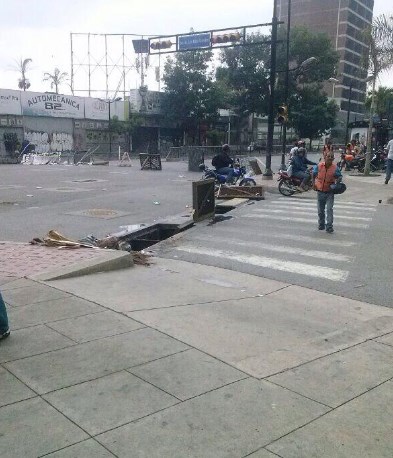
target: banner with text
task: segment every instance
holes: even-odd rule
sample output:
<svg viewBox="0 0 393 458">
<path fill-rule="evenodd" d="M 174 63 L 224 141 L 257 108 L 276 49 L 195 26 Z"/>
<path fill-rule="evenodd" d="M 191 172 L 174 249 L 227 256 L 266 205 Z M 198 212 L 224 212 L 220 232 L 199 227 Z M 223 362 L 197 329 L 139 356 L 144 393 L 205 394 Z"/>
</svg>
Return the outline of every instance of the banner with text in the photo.
<svg viewBox="0 0 393 458">
<path fill-rule="evenodd" d="M 18 115 L 22 115 L 20 95 L 20 91 L 14 90 L 0 89 L 0 114 Z"/>
<path fill-rule="evenodd" d="M 22 114 L 29 116 L 47 116 L 71 118 L 84 118 L 84 98 L 67 95 L 47 93 L 25 92 L 20 92 L 21 96 Z"/>
</svg>

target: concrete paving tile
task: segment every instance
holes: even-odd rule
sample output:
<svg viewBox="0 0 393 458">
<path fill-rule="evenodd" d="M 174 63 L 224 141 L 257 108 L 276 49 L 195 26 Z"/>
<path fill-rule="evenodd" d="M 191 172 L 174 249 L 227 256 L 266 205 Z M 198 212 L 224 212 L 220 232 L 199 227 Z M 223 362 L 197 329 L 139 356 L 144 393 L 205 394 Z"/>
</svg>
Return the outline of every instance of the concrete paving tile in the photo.
<svg viewBox="0 0 393 458">
<path fill-rule="evenodd" d="M 359 343 L 382 334 L 393 327 L 393 310 L 306 289 L 298 287 L 289 287 L 262 297 L 206 304 L 126 313 L 132 318 L 154 328 L 158 329 L 243 371 L 258 378 L 263 378 Z"/>
<path fill-rule="evenodd" d="M 29 458 L 34 458 L 88 438 L 88 435 L 41 399 L 35 398 L 0 408 L 0 449 L 2 458 L 14 458 L 18 457 Z"/>
<path fill-rule="evenodd" d="M 95 437 L 96 439 L 120 458 L 138 456 L 166 458 L 183 457 L 219 458 L 224 457 L 241 457 L 258 449 L 271 441 L 316 418 L 327 411 L 325 407 L 267 382 L 250 379 L 246 379 L 181 403 L 163 411 Z"/>
<path fill-rule="evenodd" d="M 45 396 L 46 400 L 90 434 L 95 435 L 114 428 L 178 403 L 178 399 L 143 381 L 128 372 L 124 371 L 100 378 L 96 380 L 60 390 Z"/>
<path fill-rule="evenodd" d="M 35 285 L 31 286 L 17 288 L 4 291 L 3 297 L 6 302 L 14 306 L 18 306 L 34 304 L 34 303 L 39 302 L 57 299 L 71 296 L 67 293 L 55 289 L 45 285 L 36 283 Z"/>
<path fill-rule="evenodd" d="M 36 394 L 14 376 L 0 366 L 0 407 L 9 404 L 36 396 Z"/>
<path fill-rule="evenodd" d="M 247 455 L 247 458 L 277 458 L 278 455 L 272 453 L 265 449 L 261 449 L 249 455 Z"/>
<path fill-rule="evenodd" d="M 101 445 L 97 443 L 94 439 L 90 439 L 58 451 L 45 456 L 45 458 L 110 458 L 115 456 L 107 450 Z"/>
<path fill-rule="evenodd" d="M 377 338 L 376 341 L 384 344 L 391 345 L 393 346 L 393 333 L 390 333 L 382 337 Z"/>
<path fill-rule="evenodd" d="M 100 274 L 89 275 L 89 281 L 88 286 L 82 277 L 77 278 L 52 281 L 51 285 L 68 292 L 121 312 L 144 309 L 169 307 L 179 305 L 199 303 L 248 297 L 260 294 L 266 294 L 286 286 L 286 284 L 272 280 L 214 267 L 188 263 L 160 258 L 154 258 L 154 264 L 147 269 L 137 267 L 129 271 L 125 270 Z M 152 278 L 154 278 L 154 290 L 155 294 L 151 294 L 152 286 Z"/>
<path fill-rule="evenodd" d="M 271 377 L 268 380 L 295 391 L 310 398 L 328 405 L 332 407 L 336 407 L 388 380 L 393 377 L 393 347 L 369 341 L 360 345 L 325 357 L 296 368 Z"/>
<path fill-rule="evenodd" d="M 10 275 L 6 275 L 2 273 L 0 273 L 0 285 L 2 290 L 5 290 L 8 283 L 12 283 L 14 281 L 18 278 Z"/>
<path fill-rule="evenodd" d="M 189 347 L 154 330 L 148 329 L 141 329 L 124 334 L 82 344 L 78 344 L 72 347 L 6 364 L 7 368 L 31 388 L 41 394 L 93 379 L 124 369 L 185 350 Z"/>
<path fill-rule="evenodd" d="M 50 323 L 50 327 L 56 330 L 62 334 L 78 342 L 84 342 L 131 331 L 138 329 L 144 328 L 145 326 L 121 314 L 111 311 L 103 311 L 103 312 L 90 315 L 67 319 Z"/>
<path fill-rule="evenodd" d="M 45 456 L 45 458 L 110 458 L 115 456 L 107 450 L 101 445 L 97 443 L 94 439 L 90 439 L 58 451 Z"/>
<path fill-rule="evenodd" d="M 197 350 L 192 349 L 184 352 L 180 353 L 130 369 L 130 372 L 139 376 L 143 379 L 183 400 L 190 398 L 220 387 L 227 384 L 247 377 L 247 375 Z"/>
<path fill-rule="evenodd" d="M 10 324 L 13 330 L 40 324 L 48 323 L 50 322 L 99 312 L 104 310 L 103 308 L 86 300 L 71 296 L 69 297 L 36 303 L 37 304 L 15 307 L 9 310 L 8 316 Z"/>
<path fill-rule="evenodd" d="M 5 362 L 40 354 L 74 345 L 73 341 L 63 336 L 57 332 L 43 325 L 39 325 L 14 331 L 11 331 L 10 337 L 1 342 L 0 362 Z"/>
<path fill-rule="evenodd" d="M 9 281 L 4 285 L 2 286 L 2 290 L 4 291 L 12 289 L 20 288 L 25 287 L 29 287 L 37 285 L 37 283 L 31 280 L 24 278 L 20 278 L 14 277 L 13 281 Z"/>
<path fill-rule="evenodd" d="M 393 453 L 392 415 L 393 395 L 393 382 L 387 382 L 378 387 L 340 407 L 272 444 L 268 445 L 266 448 L 285 458 L 305 457 L 310 458 L 355 458 L 359 457 L 366 458 L 391 458 Z"/>
</svg>

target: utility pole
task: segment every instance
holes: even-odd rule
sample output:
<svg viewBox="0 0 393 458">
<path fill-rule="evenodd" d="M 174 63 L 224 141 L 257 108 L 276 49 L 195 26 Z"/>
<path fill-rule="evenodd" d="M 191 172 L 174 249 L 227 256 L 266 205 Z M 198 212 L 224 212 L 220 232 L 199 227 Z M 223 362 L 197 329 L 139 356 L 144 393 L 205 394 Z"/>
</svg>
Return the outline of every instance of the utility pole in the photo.
<svg viewBox="0 0 393 458">
<path fill-rule="evenodd" d="M 284 104 L 287 108 L 288 106 L 289 78 L 289 68 L 290 34 L 291 8 L 291 0 L 288 0 L 287 21 L 287 28 L 286 51 L 286 64 L 285 73 Z M 287 135 L 287 125 L 285 121 L 282 126 L 282 145 L 283 145 L 281 161 L 281 169 L 286 171 L 285 159 L 286 153 Z"/>
<path fill-rule="evenodd" d="M 345 139 L 345 145 L 347 145 L 349 141 L 348 135 L 349 131 L 349 123 L 351 107 L 352 94 L 353 80 L 351 80 L 349 87 L 348 108 L 347 111 L 346 130 Z"/>
<path fill-rule="evenodd" d="M 266 168 L 263 176 L 272 179 L 271 160 L 273 149 L 274 126 L 275 122 L 274 110 L 275 98 L 275 90 L 276 68 L 277 33 L 278 24 L 277 17 L 277 0 L 274 1 L 272 24 L 271 51 L 270 80 L 269 108 L 268 109 L 268 129 L 267 140 L 266 163 Z"/>
</svg>

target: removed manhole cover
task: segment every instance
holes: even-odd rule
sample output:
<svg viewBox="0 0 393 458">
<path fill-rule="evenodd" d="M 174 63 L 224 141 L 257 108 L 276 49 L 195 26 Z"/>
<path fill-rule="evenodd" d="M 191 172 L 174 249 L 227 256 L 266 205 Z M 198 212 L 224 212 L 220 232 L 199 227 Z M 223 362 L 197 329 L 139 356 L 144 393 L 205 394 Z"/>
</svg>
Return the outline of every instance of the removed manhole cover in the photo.
<svg viewBox="0 0 393 458">
<path fill-rule="evenodd" d="M 0 201 L 0 206 L 11 206 L 19 204 L 16 202 L 2 201 L 4 202 Z"/>
<path fill-rule="evenodd" d="M 95 182 L 99 180 L 96 179 L 81 179 L 77 180 L 72 180 L 72 182 Z"/>
<path fill-rule="evenodd" d="M 95 179 L 91 178 L 93 179 L 77 179 L 68 181 L 64 181 L 64 183 L 82 183 L 99 182 L 105 182 L 109 180 L 99 179 Z"/>
<path fill-rule="evenodd" d="M 105 209 L 88 209 L 79 211 L 71 212 L 66 213 L 70 215 L 81 216 L 92 217 L 105 219 L 109 219 L 116 218 L 129 215 L 131 213 L 128 213 L 112 209 L 107 209 L 103 208 Z"/>
</svg>

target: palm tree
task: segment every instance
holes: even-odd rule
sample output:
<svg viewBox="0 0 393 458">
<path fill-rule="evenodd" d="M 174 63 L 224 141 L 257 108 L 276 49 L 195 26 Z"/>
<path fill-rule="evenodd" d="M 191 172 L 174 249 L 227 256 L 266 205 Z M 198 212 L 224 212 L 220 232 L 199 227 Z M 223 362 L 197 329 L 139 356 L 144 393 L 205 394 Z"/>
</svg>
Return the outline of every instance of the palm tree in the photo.
<svg viewBox="0 0 393 458">
<path fill-rule="evenodd" d="M 393 65 L 393 16 L 387 17 L 383 14 L 374 19 L 371 25 L 366 31 L 366 39 L 368 46 L 368 55 L 367 62 L 372 84 L 370 111 L 370 115 L 367 138 L 367 150 L 364 174 L 369 176 L 370 170 L 372 138 L 373 118 L 375 107 L 376 92 L 375 90 L 376 82 L 381 73 L 390 69 Z"/>
<path fill-rule="evenodd" d="M 18 70 L 21 74 L 21 78 L 19 78 L 18 82 L 18 86 L 19 88 L 24 90 L 25 91 L 30 87 L 30 83 L 28 79 L 26 77 L 27 67 L 30 62 L 32 62 L 32 58 L 29 58 L 22 60 L 22 57 L 18 63 Z"/>
<path fill-rule="evenodd" d="M 68 79 L 68 73 L 66 72 L 61 72 L 57 67 L 56 69 L 55 67 L 53 75 L 47 72 L 44 73 L 44 77 L 43 81 L 51 81 L 51 89 L 55 88 L 56 95 L 58 92 L 59 86 Z"/>
</svg>

